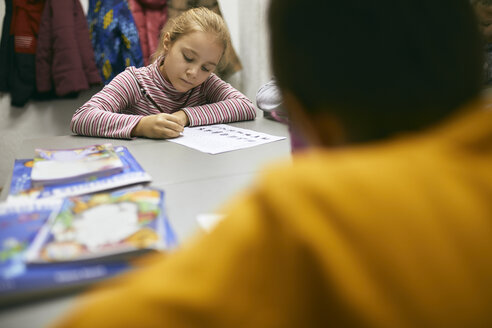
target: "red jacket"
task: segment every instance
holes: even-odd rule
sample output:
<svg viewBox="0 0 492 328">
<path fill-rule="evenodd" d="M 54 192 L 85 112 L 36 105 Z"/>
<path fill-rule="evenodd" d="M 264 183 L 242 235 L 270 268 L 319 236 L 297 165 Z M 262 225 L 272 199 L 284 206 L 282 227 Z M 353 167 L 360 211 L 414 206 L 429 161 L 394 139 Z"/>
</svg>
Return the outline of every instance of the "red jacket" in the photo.
<svg viewBox="0 0 492 328">
<path fill-rule="evenodd" d="M 150 63 L 149 58 L 156 51 L 159 40 L 160 31 L 167 21 L 167 0 L 128 0 L 129 4 L 139 35 L 142 52 L 144 59 L 144 65 L 148 65 Z"/>
<path fill-rule="evenodd" d="M 0 56 L 2 60 L 0 67 L 0 87 L 1 91 L 11 92 L 11 105 L 18 107 L 22 107 L 28 102 L 31 97 L 35 96 L 35 57 L 37 37 L 41 15 L 44 4 L 44 0 L 5 0 L 5 14 L 2 33 L 2 38 L 0 46 Z"/>
<path fill-rule="evenodd" d="M 44 4 L 44 0 L 15 0 L 14 3 L 12 20 L 10 28 L 10 33 L 15 37 L 15 53 L 23 53 L 34 54 L 36 51 L 36 39 L 38 32 L 41 16 Z"/>
<path fill-rule="evenodd" d="M 39 30 L 38 43 L 36 54 L 36 84 L 39 92 L 47 92 L 54 88 L 57 96 L 62 96 L 88 89 L 90 85 L 101 83 L 101 78 L 95 63 L 94 52 L 90 41 L 87 21 L 79 0 L 46 0 Z"/>
</svg>

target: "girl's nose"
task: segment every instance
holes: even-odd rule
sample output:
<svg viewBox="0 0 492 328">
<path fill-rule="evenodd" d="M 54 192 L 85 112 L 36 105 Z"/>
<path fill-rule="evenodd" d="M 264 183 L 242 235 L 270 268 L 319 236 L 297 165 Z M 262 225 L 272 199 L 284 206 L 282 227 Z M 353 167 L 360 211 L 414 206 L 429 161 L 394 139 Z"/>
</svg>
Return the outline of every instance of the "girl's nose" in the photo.
<svg viewBox="0 0 492 328">
<path fill-rule="evenodd" d="M 197 73 L 197 69 L 199 69 L 194 65 L 190 65 L 187 69 L 187 75 L 191 77 L 195 77 Z"/>
</svg>

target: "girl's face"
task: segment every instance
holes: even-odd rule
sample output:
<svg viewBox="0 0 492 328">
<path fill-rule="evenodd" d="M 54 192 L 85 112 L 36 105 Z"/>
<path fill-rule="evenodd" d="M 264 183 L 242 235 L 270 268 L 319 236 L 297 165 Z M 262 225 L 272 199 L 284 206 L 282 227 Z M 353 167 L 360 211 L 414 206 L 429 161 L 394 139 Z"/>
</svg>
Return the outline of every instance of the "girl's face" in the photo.
<svg viewBox="0 0 492 328">
<path fill-rule="evenodd" d="M 164 39 L 164 47 L 166 54 L 163 65 L 160 68 L 163 77 L 173 85 L 175 89 L 181 92 L 185 92 L 199 85 L 205 81 L 215 69 L 221 58 L 223 52 L 223 48 L 214 35 L 206 32 L 197 31 L 188 34 L 181 37 L 172 44 L 168 34 Z"/>
</svg>

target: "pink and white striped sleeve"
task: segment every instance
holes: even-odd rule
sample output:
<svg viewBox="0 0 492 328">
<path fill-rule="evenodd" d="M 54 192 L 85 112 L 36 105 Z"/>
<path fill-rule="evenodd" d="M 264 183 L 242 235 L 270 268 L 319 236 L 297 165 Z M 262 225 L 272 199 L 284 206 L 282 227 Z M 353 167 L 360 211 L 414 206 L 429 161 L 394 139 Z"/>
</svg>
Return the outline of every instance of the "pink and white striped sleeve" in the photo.
<svg viewBox="0 0 492 328">
<path fill-rule="evenodd" d="M 213 73 L 210 78 L 204 82 L 203 89 L 207 104 L 199 106 L 187 107 L 182 109 L 188 116 L 190 122 L 189 126 L 194 126 L 233 122 L 237 121 L 252 120 L 256 117 L 256 110 L 252 102 L 244 95 L 229 84 L 218 77 Z"/>
<path fill-rule="evenodd" d="M 71 129 L 74 133 L 82 135 L 115 138 L 120 138 L 131 139 L 131 131 L 143 116 L 139 115 L 126 114 L 131 112 L 133 106 L 141 96 L 138 86 L 132 73 L 127 69 L 118 75 L 107 85 L 76 111 L 71 120 Z"/>
</svg>

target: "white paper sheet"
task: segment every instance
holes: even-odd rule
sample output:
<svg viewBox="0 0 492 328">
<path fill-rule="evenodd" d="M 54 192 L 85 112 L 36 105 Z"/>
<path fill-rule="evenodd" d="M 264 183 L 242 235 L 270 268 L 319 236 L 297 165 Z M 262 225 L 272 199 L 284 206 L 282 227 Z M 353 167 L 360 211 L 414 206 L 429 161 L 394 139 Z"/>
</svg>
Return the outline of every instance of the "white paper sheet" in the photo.
<svg viewBox="0 0 492 328">
<path fill-rule="evenodd" d="M 223 124 L 194 127 L 186 127 L 183 132 L 182 136 L 174 139 L 168 139 L 169 141 L 183 145 L 206 153 L 214 154 L 246 148 L 284 139 L 285 137 L 275 136 L 251 130 L 239 128 Z"/>
<path fill-rule="evenodd" d="M 199 224 L 201 228 L 208 232 L 212 231 L 215 227 L 224 217 L 224 215 L 212 213 L 205 213 L 201 214 L 198 214 L 197 217 L 198 224 Z"/>
</svg>

